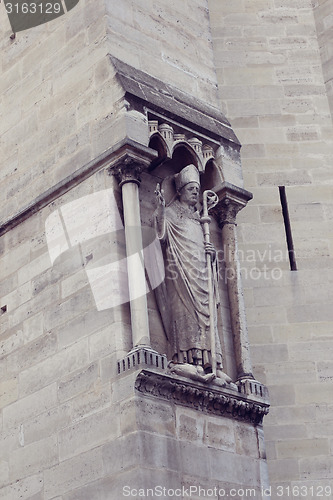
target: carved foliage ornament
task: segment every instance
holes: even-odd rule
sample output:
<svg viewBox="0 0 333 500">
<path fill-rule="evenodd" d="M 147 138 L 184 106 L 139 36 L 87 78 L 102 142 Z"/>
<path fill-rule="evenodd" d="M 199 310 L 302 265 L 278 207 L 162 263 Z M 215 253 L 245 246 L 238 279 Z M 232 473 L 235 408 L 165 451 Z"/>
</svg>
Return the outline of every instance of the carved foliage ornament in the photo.
<svg viewBox="0 0 333 500">
<path fill-rule="evenodd" d="M 122 160 L 122 161 L 111 167 L 110 171 L 116 178 L 120 186 L 121 186 L 127 182 L 133 182 L 140 186 L 141 179 L 141 175 L 143 168 L 142 164 L 138 160 L 131 158 L 126 158 Z"/>
<path fill-rule="evenodd" d="M 244 205 L 241 205 L 237 202 L 228 198 L 224 198 L 226 199 L 221 200 L 216 207 L 212 209 L 212 213 L 216 216 L 219 226 L 222 227 L 226 224 L 231 224 L 236 225 L 236 219 L 238 212 L 242 209 Z"/>
<path fill-rule="evenodd" d="M 136 379 L 135 386 L 136 390 L 142 394 L 156 397 L 171 401 L 176 404 L 192 408 L 207 413 L 236 419 L 249 422 L 255 425 L 261 424 L 264 416 L 269 412 L 269 405 L 261 401 L 249 401 L 244 397 L 239 394 L 235 395 L 230 392 L 210 388 L 208 389 L 198 384 L 194 384 L 185 380 L 178 379 L 146 370 L 141 371 Z"/>
</svg>

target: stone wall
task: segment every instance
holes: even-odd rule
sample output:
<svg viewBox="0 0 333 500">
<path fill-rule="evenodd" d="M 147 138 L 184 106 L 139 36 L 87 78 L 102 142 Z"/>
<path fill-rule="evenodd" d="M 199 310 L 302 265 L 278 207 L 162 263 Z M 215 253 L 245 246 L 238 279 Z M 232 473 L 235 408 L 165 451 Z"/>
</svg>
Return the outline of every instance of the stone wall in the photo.
<svg viewBox="0 0 333 500">
<path fill-rule="evenodd" d="M 220 499 L 227 495 L 242 498 L 246 490 L 257 498 L 261 499 L 262 487 L 266 486 L 267 478 L 262 428 L 247 422 L 225 416 L 203 413 L 200 409 L 186 408 L 186 396 L 180 404 L 154 397 L 150 394 L 151 384 L 147 394 L 135 393 L 129 389 L 138 372 L 123 374 L 114 398 L 118 400 L 120 411 L 121 438 L 115 440 L 106 447 L 105 457 L 109 459 L 109 473 L 113 475 L 111 483 L 119 499 L 125 485 L 132 489 L 163 487 L 172 492 L 183 488 L 189 492 L 182 495 L 175 493 L 164 494 L 165 498 L 184 498 L 189 497 L 193 500 L 204 498 Z M 79 491 L 77 495 L 69 498 L 91 498 L 93 489 L 89 487 Z"/>
<path fill-rule="evenodd" d="M 206 0 L 187 0 L 183 2 L 130 2 L 80 0 L 79 4 L 67 14 L 49 23 L 18 33 L 15 39 L 10 39 L 11 29 L 3 5 L 0 12 L 1 50 L 1 86 L 2 104 L 5 116 L 1 121 L 1 147 L 5 166 L 2 170 L 1 177 L 2 188 L 1 193 L 2 219 L 19 211 L 47 187 L 55 184 L 110 147 L 116 139 L 113 127 L 120 97 L 118 84 L 113 81 L 114 71 L 108 57 L 109 53 L 128 63 L 203 99 L 210 102 L 216 102 L 217 92 L 209 27 L 209 18 Z M 200 38 L 196 32 L 200 25 Z"/>
<path fill-rule="evenodd" d="M 1 237 L 1 305 L 8 309 L 1 315 L 1 394 L 0 398 L 1 416 L 1 447 L 0 472 L 1 482 L 0 499 L 25 498 L 53 498 L 102 477 L 105 473 L 100 446 L 119 435 L 118 407 L 112 398 L 111 382 L 117 374 L 117 360 L 131 347 L 121 342 L 129 331 L 129 305 L 98 311 L 86 273 L 85 265 L 109 256 L 108 236 L 88 240 L 85 245 L 76 245 L 61 254 L 52 264 L 45 234 L 45 224 L 48 217 L 70 202 L 112 186 L 112 177 L 100 172 Z M 74 214 L 77 224 L 79 214 Z"/>
<path fill-rule="evenodd" d="M 315 0 L 313 3 L 317 34 L 321 58 L 322 62 L 324 79 L 325 83 L 331 111 L 332 115 L 333 107 L 333 89 L 332 56 L 332 36 L 333 16 L 332 18 L 333 5 L 331 0 Z"/>
<path fill-rule="evenodd" d="M 59 239 L 58 257 L 52 262 L 47 242 L 46 229 L 48 218 L 55 214 L 61 219 L 61 207 L 108 189 L 114 189 L 120 202 L 119 188 L 105 170 L 89 172 L 95 159 L 129 133 L 123 120 L 125 109 L 121 87 L 116 79 L 109 53 L 209 103 L 216 99 L 216 83 L 206 1 L 192 0 L 167 6 L 151 1 L 148 16 L 146 2 L 90 1 L 81 0 L 71 12 L 52 22 L 18 34 L 13 38 L 2 3 L 0 8 L 1 44 L 1 140 L 2 158 L 0 206 L 1 212 L 0 267 L 1 271 L 0 358 L 0 420 L 1 440 L 0 477 L 1 482 L 0 499 L 44 499 L 113 498 L 111 442 L 120 437 L 128 420 L 120 416 L 118 383 L 113 384 L 117 376 L 117 363 L 131 347 L 129 305 L 98 311 L 86 273 L 86 266 L 106 262 L 110 253 L 110 242 L 96 237 L 87 240 L 85 245 L 70 244 L 72 236 L 68 226 L 65 243 Z M 260 469 L 256 430 L 252 429 L 248 453 L 252 456 L 255 448 L 253 485 L 260 486 Z M 74 210 L 70 219 L 89 235 L 93 223 L 84 210 Z M 215 428 L 203 430 L 204 420 L 201 416 L 199 430 L 198 461 L 207 441 L 213 439 Z M 239 476 L 230 482 L 241 485 L 240 464 L 243 452 L 240 438 L 237 444 L 223 445 L 240 456 L 237 465 Z M 183 455 L 186 459 L 182 476 L 189 474 L 191 450 L 187 447 Z M 159 322 L 152 299 L 149 303 L 151 326 Z M 8 227 L 5 223 L 25 210 L 25 216 Z M 217 481 L 216 465 L 212 464 L 209 478 Z M 204 461 L 199 472 L 202 479 L 208 466 Z M 144 203 L 151 208 L 152 189 Z M 165 464 L 161 458 L 159 469 L 162 474 Z M 230 422 L 229 426 L 239 429 L 239 424 Z M 177 410 L 183 423 L 183 412 Z M 213 426 L 216 417 L 208 419 Z M 120 243 L 119 253 L 125 249 Z M 198 25 L 201 37 L 197 38 Z"/>
<path fill-rule="evenodd" d="M 103 2 L 80 2 L 74 10 L 52 22 L 17 34 L 15 39 L 10 39 L 11 29 L 3 5 L 1 5 L 1 87 L 3 118 L 1 122 L 1 144 L 3 164 L 1 175 L 1 220 L 19 211 L 37 196 L 79 168 L 97 155 L 99 147 L 97 143 L 104 117 L 112 111 L 105 103 L 118 100 L 109 81 L 113 72 L 106 59 L 107 50 L 105 40 L 106 28 Z"/>
<path fill-rule="evenodd" d="M 87 200 L 82 206 L 90 207 L 89 200 L 107 190 L 114 190 L 118 200 L 118 188 L 114 179 L 103 169 L 3 235 L 0 264 L 2 270 L 1 293 L 2 309 L 1 320 L 1 394 L 0 401 L 1 425 L 0 498 L 8 500 L 19 497 L 25 500 L 86 500 L 121 498 L 124 486 L 133 490 L 141 488 L 192 489 L 191 499 L 203 498 L 195 489 L 238 492 L 239 499 L 245 489 L 261 499 L 261 485 L 267 485 L 267 478 L 262 428 L 242 419 L 218 415 L 216 410 L 204 413 L 200 408 L 190 408 L 191 396 L 180 405 L 133 390 L 137 371 L 117 374 L 117 363 L 131 347 L 128 304 L 111 309 L 98 310 L 86 272 L 87 268 L 108 263 L 114 235 L 106 234 L 104 238 L 87 232 L 91 218 L 88 213 L 72 212 L 74 223 L 90 237 L 79 245 L 71 245 L 53 261 L 49 243 L 48 220 L 79 200 Z M 70 226 L 67 222 L 68 236 L 72 236 Z M 157 332 L 152 318 L 152 333 Z"/>
<path fill-rule="evenodd" d="M 1 56 L 1 143 L 2 157 L 0 205 L 2 222 L 19 212 L 44 191 L 67 178 L 118 141 L 115 120 L 123 111 L 122 95 L 108 53 L 209 103 L 216 103 L 216 68 L 221 105 L 243 145 L 242 154 L 245 187 L 254 193 L 254 200 L 240 215 L 239 234 L 248 317 L 256 378 L 268 385 L 273 405 L 265 426 L 271 485 L 324 485 L 332 481 L 331 437 L 332 415 L 332 312 L 330 307 L 332 275 L 331 200 L 332 124 L 325 84 L 330 88 L 328 74 L 320 62 L 330 60 L 324 48 L 330 19 L 317 5 L 315 22 L 310 0 L 217 0 L 151 1 L 82 0 L 71 12 L 53 22 L 18 34 L 12 41 L 8 20 L 0 4 Z M 128 419 L 120 415 L 118 395 L 111 384 L 116 375 L 116 361 L 131 347 L 130 342 L 118 342 L 119 332 L 129 339 L 129 307 L 97 312 L 83 266 L 92 259 L 91 247 L 70 249 L 52 267 L 44 233 L 46 218 L 63 204 L 114 186 L 109 176 L 100 171 L 0 237 L 1 301 L 0 427 L 1 431 L 0 499 L 69 500 L 101 498 L 109 500 L 111 467 L 128 465 L 111 462 L 115 451 L 109 441 L 120 439 Z M 254 475 L 258 481 L 259 455 L 254 456 L 255 432 L 244 425 L 246 439 L 240 440 L 240 423 L 227 421 L 222 433 L 214 416 L 205 420 L 194 411 L 177 408 L 172 416 L 173 449 L 177 440 L 195 439 L 198 476 L 218 481 L 216 471 L 198 458 L 201 453 L 219 454 L 236 469 L 230 469 L 231 485 L 253 484 Z M 278 186 L 286 186 L 298 271 L 290 272 Z M 139 429 L 153 440 L 165 440 L 164 432 L 169 432 L 168 412 L 158 411 L 163 424 L 158 439 L 152 429 Z M 193 481 L 188 451 L 178 449 L 180 465 Z M 248 471 L 240 455 L 254 457 L 255 467 Z M 170 458 L 156 454 L 154 458 L 163 471 Z M 102 244 L 95 256 L 103 261 L 108 249 Z M 240 450 L 242 442 L 250 444 L 249 450 Z M 241 483 L 234 471 L 245 475 Z"/>
<path fill-rule="evenodd" d="M 254 195 L 254 200 L 240 214 L 239 234 L 247 312 L 255 376 L 269 387 L 272 406 L 264 425 L 270 478 L 273 486 L 282 485 L 332 485 L 333 465 L 331 458 L 332 392 L 333 366 L 331 361 L 333 348 L 331 299 L 332 293 L 332 180 L 331 167 L 333 150 L 331 113 L 325 85 L 327 64 L 322 68 L 315 21 L 310 1 L 257 0 L 225 2 L 209 1 L 221 105 L 241 141 L 244 184 Z M 298 271 L 290 271 L 285 232 L 278 186 L 285 186 Z"/>
<path fill-rule="evenodd" d="M 199 99 L 216 105 L 217 93 L 216 78 L 209 21 L 208 0 L 184 0 L 180 2 L 176 0 L 165 2 L 161 0 L 139 0 L 135 2 L 127 0 L 118 3 L 112 0 L 106 0 L 108 45 L 109 52 L 125 62 L 181 89 L 189 94 L 194 95 Z"/>
</svg>

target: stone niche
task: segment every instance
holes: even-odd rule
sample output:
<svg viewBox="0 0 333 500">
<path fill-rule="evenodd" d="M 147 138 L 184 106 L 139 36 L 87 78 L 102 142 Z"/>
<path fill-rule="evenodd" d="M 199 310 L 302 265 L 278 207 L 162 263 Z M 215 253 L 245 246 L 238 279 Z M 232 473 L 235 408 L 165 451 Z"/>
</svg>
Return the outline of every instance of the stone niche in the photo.
<svg viewBox="0 0 333 500">
<path fill-rule="evenodd" d="M 151 228 L 153 224 L 152 218 L 154 210 L 156 197 L 154 193 L 157 183 L 161 184 L 164 179 L 179 172 L 182 168 L 189 164 L 194 164 L 200 173 L 202 191 L 222 184 L 223 180 L 222 174 L 217 162 L 220 146 L 213 141 L 199 134 L 173 123 L 172 121 L 167 122 L 160 117 L 159 121 L 154 113 L 149 113 L 149 119 L 148 124 L 150 137 L 149 146 L 158 152 L 157 160 L 153 160 L 148 170 L 142 173 L 140 189 L 140 205 L 142 225 L 147 228 Z M 221 252 L 219 252 L 219 291 L 221 298 L 218 317 L 218 329 L 221 333 L 220 338 L 228 373 L 234 378 L 236 377 L 234 362 L 235 357 L 232 339 L 229 309 L 226 284 L 223 278 L 224 268 Z M 148 310 L 151 340 L 151 347 L 160 353 L 166 353 L 169 360 L 169 347 L 156 302 L 155 293 L 151 291 L 148 295 Z M 216 249 L 222 249 L 220 231 L 216 219 L 212 217 L 210 225 L 211 239 Z"/>
<path fill-rule="evenodd" d="M 192 379 L 169 370 L 168 365 L 171 356 L 169 343 L 153 288 L 142 297 L 138 292 L 141 283 L 147 279 L 147 269 L 128 267 L 128 281 L 135 298 L 130 302 L 132 337 L 124 343 L 132 346 L 131 350 L 117 361 L 117 374 L 113 381 L 113 398 L 120 411 L 120 436 L 107 446 L 109 470 L 115 493 L 122 495 L 129 492 L 138 498 L 145 498 L 148 490 L 153 498 L 164 488 L 169 491 L 165 498 L 179 498 L 181 489 L 183 497 L 190 491 L 190 498 L 221 498 L 229 494 L 238 499 L 251 495 L 246 490 L 256 491 L 256 498 L 262 498 L 262 489 L 268 487 L 262 421 L 269 408 L 267 389 L 252 374 L 240 270 L 237 253 L 236 216 L 253 196 L 243 186 L 240 158 L 240 145 L 227 120 L 219 110 L 196 100 L 191 96 L 111 57 L 118 81 L 123 89 L 122 128 L 126 133 L 119 145 L 113 148 L 108 165 L 109 173 L 117 179 L 122 201 L 121 210 L 127 235 L 126 244 L 129 254 L 143 251 L 151 241 L 146 241 L 145 233 L 152 235 L 153 213 L 156 206 L 155 186 L 192 163 L 200 174 L 201 190 L 214 190 L 219 201 L 211 213 L 210 234 L 218 255 L 220 306 L 217 317 L 217 327 L 222 349 L 223 369 L 234 383 L 223 385 Z M 142 235 L 135 234 L 128 229 L 136 225 L 142 226 Z M 232 270 L 232 278 L 225 279 L 226 270 Z"/>
</svg>

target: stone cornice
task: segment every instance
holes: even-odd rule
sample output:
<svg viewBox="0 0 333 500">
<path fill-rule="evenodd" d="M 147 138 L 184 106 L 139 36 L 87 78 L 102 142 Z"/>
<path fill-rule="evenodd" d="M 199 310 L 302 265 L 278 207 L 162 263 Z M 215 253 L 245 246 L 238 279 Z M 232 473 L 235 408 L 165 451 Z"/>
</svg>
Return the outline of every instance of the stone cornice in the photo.
<svg viewBox="0 0 333 500">
<path fill-rule="evenodd" d="M 267 397 L 254 396 L 248 397 L 244 394 L 238 393 L 225 388 L 221 388 L 211 385 L 207 386 L 198 382 L 194 382 L 183 378 L 169 375 L 149 369 L 144 369 L 137 375 L 135 383 L 135 388 L 140 394 L 159 398 L 206 413 L 249 422 L 255 425 L 261 424 L 264 416 L 268 414 L 269 408 Z"/>
<path fill-rule="evenodd" d="M 179 123 L 193 126 L 198 130 L 205 132 L 209 131 L 218 141 L 222 138 L 232 143 L 238 150 L 240 147 L 240 143 L 226 118 L 218 108 L 199 100 L 195 97 L 140 70 L 131 66 L 109 54 L 110 59 L 116 71 L 117 78 L 125 92 L 126 100 L 134 107 L 144 107 L 152 111 L 162 112 L 164 116 L 174 119 Z"/>
</svg>

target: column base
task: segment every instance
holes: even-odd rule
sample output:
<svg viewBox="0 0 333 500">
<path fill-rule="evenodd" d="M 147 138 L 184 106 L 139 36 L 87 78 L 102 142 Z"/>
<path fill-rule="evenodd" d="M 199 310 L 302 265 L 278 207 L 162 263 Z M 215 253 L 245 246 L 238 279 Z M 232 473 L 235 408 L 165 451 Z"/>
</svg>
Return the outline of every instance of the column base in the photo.
<svg viewBox="0 0 333 500">
<path fill-rule="evenodd" d="M 148 346 L 137 346 L 130 351 L 124 358 L 118 361 L 118 374 L 125 372 L 134 368 L 150 367 L 159 368 L 163 370 L 167 368 L 167 360 L 166 355 L 162 355 Z"/>
<path fill-rule="evenodd" d="M 243 394 L 250 398 L 252 397 L 256 399 L 260 398 L 264 401 L 269 402 L 269 395 L 267 387 L 263 384 L 256 380 L 252 378 L 247 379 L 243 378 L 235 382 L 238 387 L 238 391 Z"/>
</svg>

